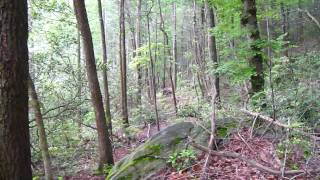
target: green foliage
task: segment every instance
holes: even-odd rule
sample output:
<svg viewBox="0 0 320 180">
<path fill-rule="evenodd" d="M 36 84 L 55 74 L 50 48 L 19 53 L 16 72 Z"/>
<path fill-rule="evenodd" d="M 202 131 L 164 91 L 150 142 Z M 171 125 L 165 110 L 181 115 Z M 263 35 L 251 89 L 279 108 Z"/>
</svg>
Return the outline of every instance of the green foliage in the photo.
<svg viewBox="0 0 320 180">
<path fill-rule="evenodd" d="M 196 159 L 195 152 L 193 150 L 189 149 L 185 149 L 180 152 L 172 153 L 174 154 L 170 155 L 168 161 L 167 161 L 171 166 L 172 167 L 178 171 L 185 169 L 189 167 L 193 164 Z"/>
<path fill-rule="evenodd" d="M 111 165 L 104 165 L 103 170 L 103 172 L 106 176 L 111 173 L 113 166 Z"/>
<path fill-rule="evenodd" d="M 287 150 L 288 157 L 294 156 L 295 154 L 295 152 L 302 152 L 302 155 L 304 159 L 305 160 L 310 157 L 312 150 L 312 143 L 311 143 L 307 140 L 301 136 L 295 135 L 293 135 L 293 136 L 286 140 L 279 143 L 277 146 L 276 153 L 277 151 L 278 156 L 283 158 Z"/>
</svg>

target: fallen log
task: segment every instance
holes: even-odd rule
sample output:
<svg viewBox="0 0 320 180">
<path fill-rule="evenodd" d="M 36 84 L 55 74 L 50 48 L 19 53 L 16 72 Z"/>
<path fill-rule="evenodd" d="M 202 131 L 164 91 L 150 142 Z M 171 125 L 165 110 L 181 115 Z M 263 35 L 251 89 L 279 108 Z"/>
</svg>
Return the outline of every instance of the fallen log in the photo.
<svg viewBox="0 0 320 180">
<path fill-rule="evenodd" d="M 236 158 L 241 160 L 258 169 L 271 174 L 280 176 L 282 175 L 282 171 L 273 169 L 269 167 L 263 165 L 253 160 L 251 160 L 244 156 L 240 154 L 231 152 L 219 151 L 215 151 L 211 150 L 204 146 L 198 144 L 191 140 L 190 139 L 189 144 L 195 148 L 210 154 L 210 155 L 219 156 L 230 158 Z M 311 174 L 319 173 L 320 172 L 320 168 L 312 170 L 292 170 L 286 171 L 285 170 L 284 175 L 291 176 L 308 173 Z"/>
<path fill-rule="evenodd" d="M 278 126 L 281 127 L 288 129 L 289 129 L 302 135 L 310 138 L 313 140 L 318 141 L 320 140 L 320 137 L 315 136 L 307 133 L 303 131 L 298 130 L 292 127 L 285 124 L 283 124 L 277 120 L 275 120 L 269 117 L 262 115 L 259 113 L 249 111 L 245 109 L 242 109 L 239 111 L 243 112 L 243 113 L 254 117 L 258 117 L 258 119 L 259 119 L 270 122 L 270 123 Z"/>
</svg>

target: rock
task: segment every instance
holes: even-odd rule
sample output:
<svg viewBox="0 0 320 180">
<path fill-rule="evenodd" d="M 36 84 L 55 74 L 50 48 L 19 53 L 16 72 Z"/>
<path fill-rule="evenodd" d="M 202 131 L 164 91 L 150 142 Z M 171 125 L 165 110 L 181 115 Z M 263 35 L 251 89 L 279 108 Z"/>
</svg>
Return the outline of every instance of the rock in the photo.
<svg viewBox="0 0 320 180">
<path fill-rule="evenodd" d="M 175 152 L 179 152 L 186 148 L 188 137 L 192 137 L 196 142 L 206 146 L 208 140 L 209 134 L 204 130 L 200 127 L 196 126 L 191 122 L 181 122 L 168 127 L 164 129 L 152 137 L 147 141 L 143 144 L 138 147 L 135 151 L 128 155 L 118 162 L 115 165 L 112 169 L 107 178 L 109 180 L 127 180 L 146 179 L 167 166 L 167 160 L 169 156 Z"/>
</svg>

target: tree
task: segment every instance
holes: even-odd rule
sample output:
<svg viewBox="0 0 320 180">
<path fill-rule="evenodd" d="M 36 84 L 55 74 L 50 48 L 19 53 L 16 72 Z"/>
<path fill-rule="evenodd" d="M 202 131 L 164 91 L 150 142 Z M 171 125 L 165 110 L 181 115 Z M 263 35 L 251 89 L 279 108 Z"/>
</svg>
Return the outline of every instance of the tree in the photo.
<svg viewBox="0 0 320 180">
<path fill-rule="evenodd" d="M 249 63 L 252 68 L 253 68 L 255 73 L 251 76 L 250 80 L 251 84 L 251 89 L 249 93 L 253 95 L 264 90 L 264 82 L 263 65 L 263 61 L 262 52 L 261 48 L 257 45 L 257 41 L 261 40 L 260 39 L 260 33 L 258 28 L 257 15 L 256 1 L 254 0 L 242 0 L 243 6 L 243 12 L 241 18 L 241 22 L 242 26 L 247 28 L 249 32 L 249 39 L 251 40 L 251 44 L 250 47 L 253 54 L 249 59 Z"/>
<path fill-rule="evenodd" d="M 47 180 L 51 180 L 53 179 L 53 175 L 51 171 L 51 162 L 48 147 L 47 137 L 46 135 L 44 123 L 39 100 L 38 97 L 33 81 L 29 74 L 28 86 L 29 92 L 29 96 L 31 100 L 31 107 L 32 107 L 34 111 L 35 121 L 38 128 L 39 134 L 39 142 L 43 160 L 45 173 L 45 179 Z"/>
<path fill-rule="evenodd" d="M 110 103 L 108 77 L 107 71 L 108 69 L 107 50 L 106 45 L 106 38 L 104 22 L 102 13 L 102 9 L 101 0 L 98 0 L 98 5 L 99 17 L 101 33 L 102 45 L 103 63 L 104 63 L 103 72 L 103 78 L 104 92 L 105 98 L 104 96 L 105 108 L 107 124 L 110 134 L 112 134 L 112 123 L 111 118 Z"/>
<path fill-rule="evenodd" d="M 160 131 L 160 127 L 158 111 L 157 105 L 156 86 L 155 69 L 154 61 L 152 56 L 151 45 L 150 21 L 150 15 L 153 7 L 153 3 L 152 1 L 152 5 L 147 13 L 147 21 L 148 39 L 148 45 L 149 55 L 150 63 L 151 73 L 151 77 L 152 91 L 154 107 L 156 115 L 157 130 Z"/>
<path fill-rule="evenodd" d="M 212 35 L 209 31 L 208 36 L 208 41 L 209 57 L 217 68 L 218 65 L 218 57 L 217 53 L 216 40 L 214 35 Z M 215 26 L 215 17 L 214 13 L 213 8 L 209 5 L 208 0 L 206 0 L 206 6 L 207 16 L 208 28 L 214 28 Z M 220 96 L 220 92 L 219 79 L 218 75 L 215 75 L 213 84 L 215 85 L 217 102 L 219 102 Z"/>
<path fill-rule="evenodd" d="M 121 98 L 122 116 L 123 124 L 126 126 L 130 125 L 129 124 L 128 116 L 127 101 L 127 71 L 126 52 L 126 45 L 125 26 L 125 9 L 124 4 L 125 6 L 125 0 L 120 0 L 120 34 L 119 38 L 120 42 L 120 55 L 119 53 L 120 61 L 120 74 L 121 80 L 120 78 L 121 84 Z"/>
<path fill-rule="evenodd" d="M 169 55 L 170 57 L 169 42 L 168 35 L 165 29 L 164 22 L 160 0 L 158 0 L 159 9 L 160 15 L 160 30 L 162 31 L 164 38 L 165 51 L 165 55 Z M 176 115 L 178 111 L 177 107 L 177 103 L 175 90 L 174 81 L 172 75 L 172 64 L 170 61 L 169 72 L 169 78 L 170 78 L 172 94 L 174 107 L 174 108 Z M 166 61 L 165 59 L 164 66 L 164 75 L 163 84 L 163 88 L 165 88 L 165 77 L 166 65 Z"/>
<path fill-rule="evenodd" d="M 141 46 L 141 0 L 137 0 L 137 13 L 136 30 L 136 49 L 139 49 Z M 141 101 L 142 85 L 142 71 L 140 66 L 139 64 L 137 68 L 138 78 L 138 87 L 137 98 L 137 102 L 138 106 L 141 106 Z M 137 55 L 139 55 L 138 53 Z"/>
<path fill-rule="evenodd" d="M 101 170 L 105 164 L 114 164 L 112 153 L 112 148 L 106 123 L 105 115 L 99 83 L 96 68 L 94 51 L 93 46 L 91 31 L 89 25 L 84 0 L 74 0 L 73 2 L 76 13 L 76 17 L 79 30 L 80 30 L 83 41 L 84 51 L 86 64 L 86 68 L 89 85 L 91 94 L 91 99 L 93 106 L 95 114 L 96 124 L 98 133 L 99 149 L 99 158 L 98 169 Z"/>
<path fill-rule="evenodd" d="M 27 0 L 2 0 L 0 3 L 1 10 L 0 17 L 0 36 L 0 89 L 0 180 L 20 179 L 29 180 L 32 180 L 31 161 L 31 154 L 30 149 L 28 117 L 28 47 L 27 43 L 28 35 L 28 25 Z"/>
</svg>

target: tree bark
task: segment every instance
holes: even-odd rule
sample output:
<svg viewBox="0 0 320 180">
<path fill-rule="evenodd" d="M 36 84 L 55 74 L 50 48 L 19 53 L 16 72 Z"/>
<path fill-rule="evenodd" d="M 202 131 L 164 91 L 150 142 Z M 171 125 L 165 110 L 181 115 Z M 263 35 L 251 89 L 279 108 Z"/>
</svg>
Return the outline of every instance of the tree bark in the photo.
<svg viewBox="0 0 320 180">
<path fill-rule="evenodd" d="M 177 84 L 177 25 L 176 8 L 176 4 L 174 1 L 173 8 L 173 23 L 174 21 L 173 26 L 174 26 L 173 31 L 173 54 L 174 70 L 174 85 L 176 90 Z"/>
<path fill-rule="evenodd" d="M 128 114 L 127 105 L 127 71 L 126 52 L 126 45 L 125 26 L 125 10 L 124 4 L 125 6 L 125 0 L 120 0 L 120 34 L 119 38 L 120 42 L 120 67 L 121 87 L 121 99 L 122 113 L 122 117 L 123 123 L 125 126 L 129 126 Z"/>
<path fill-rule="evenodd" d="M 283 34 L 287 34 L 286 35 L 284 39 L 284 40 L 288 41 L 289 33 L 288 31 L 289 27 L 288 17 L 289 13 L 287 8 L 285 8 L 283 3 L 281 3 L 281 10 L 282 24 L 282 28 Z M 288 46 L 286 43 L 285 48 L 286 48 L 284 52 L 284 55 L 288 57 L 289 55 Z"/>
<path fill-rule="evenodd" d="M 208 41 L 209 57 L 212 61 L 214 63 L 214 67 L 217 68 L 219 63 L 218 60 L 217 49 L 215 36 L 208 32 Z M 215 17 L 213 8 L 209 5 L 208 0 L 206 0 L 206 3 L 208 28 L 210 28 L 210 29 L 215 27 Z M 215 75 L 213 84 L 214 83 L 216 95 L 216 102 L 219 103 L 220 101 L 220 88 L 219 84 L 220 80 L 218 75 Z"/>
<path fill-rule="evenodd" d="M 84 51 L 86 63 L 86 68 L 89 85 L 91 94 L 91 98 L 95 113 L 97 130 L 98 131 L 99 151 L 99 160 L 98 169 L 101 170 L 105 164 L 114 164 L 112 153 L 112 148 L 107 127 L 101 92 L 96 69 L 95 58 L 92 39 L 91 31 L 89 25 L 84 0 L 73 0 L 74 5 L 76 13 L 77 24 L 82 36 L 83 40 Z"/>
<path fill-rule="evenodd" d="M 137 0 L 137 14 L 136 31 L 136 47 L 138 50 L 141 46 L 141 0 Z M 137 101 L 138 106 L 140 106 L 141 108 L 142 102 L 142 91 L 143 87 L 142 82 L 142 71 L 140 65 L 138 65 L 137 70 L 138 79 L 137 80 L 138 84 Z"/>
<path fill-rule="evenodd" d="M 257 17 L 256 1 L 254 0 L 242 0 L 243 6 L 243 12 L 241 18 L 241 22 L 242 26 L 247 28 L 249 31 L 249 37 L 251 41 L 251 50 L 254 54 L 253 56 L 249 58 L 249 65 L 255 70 L 255 74 L 251 76 L 250 80 L 251 84 L 251 88 L 249 92 L 251 96 L 255 94 L 264 90 L 264 82 L 263 65 L 263 61 L 262 52 L 261 48 L 256 45 L 257 41 L 260 40 L 260 33 L 258 28 Z"/>
<path fill-rule="evenodd" d="M 0 5 L 1 9 L 0 14 L 0 180 L 6 180 L 19 179 L 32 180 L 30 143 L 29 138 L 28 111 L 28 58 L 28 47 L 27 43 L 28 35 L 28 25 L 27 0 L 1 0 Z"/>
<path fill-rule="evenodd" d="M 109 131 L 110 135 L 112 135 L 112 122 L 110 106 L 109 84 L 108 81 L 108 62 L 107 55 L 106 38 L 104 22 L 102 11 L 102 7 L 101 0 L 98 0 L 98 5 L 99 17 L 101 33 L 102 43 L 102 47 L 103 61 L 104 65 L 102 73 L 103 75 L 103 80 L 104 92 L 105 98 L 104 96 L 105 107 L 105 111 L 107 124 Z"/>
<path fill-rule="evenodd" d="M 53 180 L 53 175 L 51 169 L 51 162 L 48 147 L 47 137 L 46 135 L 45 128 L 41 111 L 40 103 L 38 97 L 33 81 L 31 78 L 30 74 L 29 76 L 28 85 L 29 92 L 29 96 L 31 100 L 31 107 L 33 108 L 35 119 L 35 121 L 39 131 L 39 142 L 43 160 L 45 173 L 45 179 L 48 180 Z"/>
</svg>

